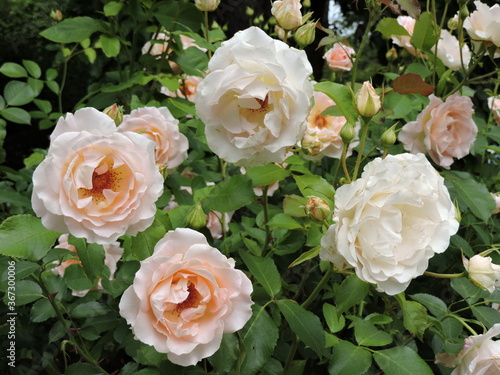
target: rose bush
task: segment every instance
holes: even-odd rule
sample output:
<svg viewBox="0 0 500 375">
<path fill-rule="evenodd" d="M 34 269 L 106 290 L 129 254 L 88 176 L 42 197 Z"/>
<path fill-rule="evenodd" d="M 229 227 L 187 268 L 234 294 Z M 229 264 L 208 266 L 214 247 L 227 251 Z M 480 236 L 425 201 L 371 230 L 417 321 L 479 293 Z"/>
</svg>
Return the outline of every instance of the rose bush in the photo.
<svg viewBox="0 0 500 375">
<path fill-rule="evenodd" d="M 117 133 L 115 123 L 110 117 L 92 108 L 83 108 L 59 120 L 51 136 L 51 143 L 47 156 L 34 172 L 32 202 L 34 211 L 42 220 L 44 226 L 53 230 L 85 238 L 89 242 L 104 244 L 111 244 L 120 236 L 126 233 L 135 234 L 146 229 L 153 221 L 156 210 L 155 202 L 163 191 L 163 179 L 154 163 L 154 143 L 139 134 L 129 132 Z"/>
<path fill-rule="evenodd" d="M 469 154 L 477 134 L 477 127 L 472 117 L 473 111 L 473 104 L 470 98 L 455 93 L 443 101 L 435 96 L 430 94 L 430 102 L 424 110 L 418 115 L 417 119 L 404 125 L 398 139 L 404 144 L 404 148 L 412 153 L 428 153 L 435 163 L 445 168 L 449 168 L 455 158 L 459 159 Z"/>
<path fill-rule="evenodd" d="M 137 272 L 132 285 L 124 292 L 120 302 L 120 313 L 131 326 L 137 339 L 155 348 L 159 353 L 167 353 L 170 361 L 184 366 L 193 365 L 202 359 L 210 356 L 218 350 L 224 333 L 232 333 L 242 328 L 252 315 L 251 304 L 252 283 L 244 273 L 234 268 L 234 260 L 227 258 L 216 249 L 210 246 L 202 234 L 190 229 L 180 228 L 166 234 L 156 245 L 152 256 L 141 262 L 141 267 Z"/>
<path fill-rule="evenodd" d="M 156 143 L 155 144 L 155 163 L 165 165 L 169 172 L 173 171 L 187 158 L 188 154 L 189 143 L 187 137 L 179 131 L 179 121 L 173 117 L 168 108 L 164 107 L 157 108 L 155 107 L 144 107 L 131 111 L 130 115 L 125 115 L 122 123 L 118 126 L 117 131 L 122 132 L 136 132 Z"/>
<path fill-rule="evenodd" d="M 261 165 L 271 162 L 282 162 L 289 147 L 293 146 L 302 136 L 305 129 L 304 122 L 308 114 L 313 90 L 309 75 L 313 72 L 304 52 L 289 47 L 282 42 L 271 38 L 261 30 L 255 27 L 251 27 L 236 34 L 217 49 L 209 64 L 210 72 L 199 85 L 195 98 L 196 112 L 205 124 L 205 132 L 208 145 L 218 156 L 227 161 L 238 165 L 247 166 Z"/>
<path fill-rule="evenodd" d="M 424 155 L 401 154 L 388 156 L 384 159 L 377 158 L 366 165 L 361 177 L 352 183 L 340 187 L 336 193 L 334 219 L 336 225 L 336 246 L 338 251 L 355 270 L 359 278 L 367 282 L 377 284 L 378 288 L 391 295 L 404 291 L 412 279 L 423 274 L 427 268 L 429 259 L 437 253 L 441 253 L 447 249 L 451 236 L 457 232 L 459 225 L 455 217 L 455 209 L 442 178 L 426 159 Z"/>
</svg>

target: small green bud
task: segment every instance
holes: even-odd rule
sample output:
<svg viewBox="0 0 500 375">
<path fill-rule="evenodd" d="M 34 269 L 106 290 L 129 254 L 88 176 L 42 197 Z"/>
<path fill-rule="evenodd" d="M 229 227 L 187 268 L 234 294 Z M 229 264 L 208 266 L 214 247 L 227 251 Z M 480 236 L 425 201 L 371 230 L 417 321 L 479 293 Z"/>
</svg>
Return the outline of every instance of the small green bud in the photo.
<svg viewBox="0 0 500 375">
<path fill-rule="evenodd" d="M 457 29 L 459 24 L 458 16 L 454 16 L 454 17 L 449 19 L 447 25 L 448 29 L 451 31 L 452 31 Z"/>
<path fill-rule="evenodd" d="M 316 22 L 309 22 L 298 28 L 294 35 L 294 37 L 296 41 L 301 48 L 303 48 L 314 42 L 315 38 L 315 36 Z"/>
<path fill-rule="evenodd" d="M 254 10 L 252 8 L 248 7 L 246 9 L 246 15 L 250 17 L 254 15 Z"/>
<path fill-rule="evenodd" d="M 318 222 L 322 222 L 329 217 L 330 213 L 330 207 L 326 201 L 320 198 L 316 197 L 310 197 L 305 206 L 305 211 L 309 218 Z"/>
<path fill-rule="evenodd" d="M 340 132 L 340 136 L 344 144 L 348 145 L 354 138 L 355 136 L 355 130 L 352 124 L 348 122 L 346 122 L 342 128 Z"/>
<path fill-rule="evenodd" d="M 123 120 L 123 106 L 118 106 L 116 103 L 104 109 L 103 112 L 104 113 L 114 120 L 115 124 L 118 126 Z"/>
<path fill-rule="evenodd" d="M 187 216 L 187 221 L 190 226 L 194 229 L 199 229 L 205 226 L 207 222 L 207 217 L 202 208 L 200 204 L 196 204 L 189 212 Z"/>
<path fill-rule="evenodd" d="M 392 126 L 383 133 L 380 139 L 383 147 L 385 148 L 389 148 L 390 146 L 394 145 L 397 139 L 397 138 L 396 134 L 394 130 L 394 126 Z"/>
</svg>

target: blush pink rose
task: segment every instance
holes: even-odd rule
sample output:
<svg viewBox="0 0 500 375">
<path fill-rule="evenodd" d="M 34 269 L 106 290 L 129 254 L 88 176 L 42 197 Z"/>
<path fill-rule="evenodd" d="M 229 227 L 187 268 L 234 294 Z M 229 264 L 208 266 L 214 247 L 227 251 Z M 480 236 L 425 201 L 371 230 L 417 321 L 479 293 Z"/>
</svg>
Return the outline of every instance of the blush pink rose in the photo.
<svg viewBox="0 0 500 375">
<path fill-rule="evenodd" d="M 430 94 L 430 103 L 418 116 L 416 121 L 410 122 L 404 125 L 399 135 L 399 139 L 403 144 L 405 149 L 414 154 L 427 152 L 435 163 L 445 168 L 449 169 L 455 158 L 460 159 L 468 154 L 475 140 L 478 129 L 472 118 L 473 110 L 473 104 L 470 98 L 455 93 L 444 101 Z"/>
<path fill-rule="evenodd" d="M 66 268 L 74 264 L 81 266 L 83 266 L 76 253 L 76 248 L 68 242 L 69 234 L 62 234 L 58 240 L 58 244 L 54 247 L 65 249 L 75 253 L 74 257 L 68 259 L 60 263 L 56 261 L 54 263 L 59 265 L 52 269 L 52 272 L 57 275 L 63 277 L 65 273 Z M 117 263 L 121 258 L 124 251 L 120 246 L 119 242 L 115 242 L 107 245 L 102 245 L 105 252 L 105 257 L 104 264 L 109 268 L 110 274 L 109 280 L 113 280 L 117 267 Z M 73 290 L 72 295 L 79 297 L 83 297 L 91 290 Z M 97 290 L 102 291 L 101 279 L 99 279 L 98 283 L 92 290 Z"/>
<path fill-rule="evenodd" d="M 348 71 L 352 69 L 354 58 L 350 56 L 355 53 L 354 49 L 341 43 L 336 43 L 324 54 L 323 59 L 325 59 L 328 65 L 329 69 L 336 71 Z"/>
<path fill-rule="evenodd" d="M 167 172 L 173 172 L 188 156 L 187 152 L 189 145 L 187 137 L 179 131 L 178 120 L 173 117 L 168 108 L 164 107 L 157 108 L 155 107 L 144 107 L 131 111 L 130 115 L 125 115 L 123 121 L 116 129 L 120 132 L 137 132 L 143 136 L 155 142 L 155 163 L 167 166 Z"/>
<path fill-rule="evenodd" d="M 120 236 L 126 233 L 134 235 L 150 226 L 153 221 L 156 210 L 155 202 L 163 192 L 163 179 L 154 162 L 154 143 L 141 135 L 131 132 L 117 132 L 114 121 L 107 115 L 92 108 L 83 108 L 59 120 L 51 136 L 51 142 L 47 156 L 34 172 L 32 200 L 33 209 L 46 228 L 63 233 L 70 233 L 79 238 L 86 238 L 88 242 L 111 244 Z"/>
<path fill-rule="evenodd" d="M 340 131 L 347 121 L 344 116 L 326 116 L 322 115 L 323 111 L 331 107 L 336 105 L 334 101 L 325 94 L 321 92 L 314 92 L 313 94 L 315 101 L 307 119 L 306 137 L 302 141 L 302 147 L 309 151 L 305 158 L 314 158 L 315 155 L 322 156 L 326 156 L 334 158 L 340 158 L 343 150 L 343 142 L 340 136 Z M 359 143 L 357 136 L 360 126 L 358 122 L 355 127 L 355 131 L 356 135 L 353 141 L 349 144 L 347 156 L 352 155 L 352 149 Z M 308 149 L 308 141 L 313 143 L 313 149 Z"/>
<path fill-rule="evenodd" d="M 234 268 L 235 260 L 226 258 L 219 250 L 210 246 L 203 234 L 187 228 L 179 228 L 167 233 L 156 245 L 152 256 L 142 261 L 133 283 L 124 293 L 119 304 L 120 313 L 131 327 L 137 339 L 155 348 L 158 352 L 167 354 L 170 361 L 181 366 L 195 365 L 199 361 L 212 355 L 219 349 L 223 334 L 235 332 L 243 327 L 252 315 L 250 294 L 253 290 L 251 282 L 243 272 Z"/>
<path fill-rule="evenodd" d="M 415 56 L 419 55 L 420 51 L 415 48 L 411 42 L 411 38 L 413 34 L 415 26 L 416 20 L 409 16 L 397 16 L 397 22 L 407 31 L 409 35 L 392 35 L 391 38 L 394 44 L 404 48 L 406 50 L 412 55 Z"/>
<path fill-rule="evenodd" d="M 488 99 L 488 106 L 491 110 L 493 114 L 493 116 L 497 124 L 500 125 L 500 97 L 491 97 L 489 98 Z"/>
</svg>

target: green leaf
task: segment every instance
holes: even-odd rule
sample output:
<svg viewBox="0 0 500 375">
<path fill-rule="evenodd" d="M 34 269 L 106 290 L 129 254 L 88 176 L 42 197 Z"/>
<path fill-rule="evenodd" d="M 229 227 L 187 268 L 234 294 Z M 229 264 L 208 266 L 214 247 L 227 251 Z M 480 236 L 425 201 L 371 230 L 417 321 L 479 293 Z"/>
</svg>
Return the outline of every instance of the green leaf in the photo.
<svg viewBox="0 0 500 375">
<path fill-rule="evenodd" d="M 350 325 L 354 327 L 355 338 L 359 345 L 366 346 L 383 346 L 391 344 L 393 340 L 391 335 L 384 331 L 378 329 L 375 325 L 368 321 L 359 318 L 354 316 L 348 316 L 349 319 L 353 319 L 353 323 Z"/>
<path fill-rule="evenodd" d="M 96 301 L 92 301 L 77 305 L 69 314 L 74 318 L 92 318 L 97 316 L 104 315 L 110 311 L 108 307 Z"/>
<path fill-rule="evenodd" d="M 433 375 L 432 371 L 425 361 L 413 350 L 408 347 L 395 347 L 393 348 L 379 351 L 374 353 L 373 357 L 382 370 L 387 375 Z"/>
<path fill-rule="evenodd" d="M 16 306 L 21 306 L 37 300 L 43 296 L 43 293 L 39 285 L 33 281 L 29 280 L 22 280 L 17 282 L 16 283 L 16 298 L 15 303 L 16 301 Z"/>
<path fill-rule="evenodd" d="M 320 320 L 316 315 L 300 306 L 296 302 L 289 300 L 278 300 L 277 303 L 278 307 L 290 326 L 293 332 L 298 335 L 300 339 L 321 357 L 325 346 L 325 335 Z"/>
<path fill-rule="evenodd" d="M 24 67 L 16 63 L 6 62 L 0 67 L 0 73 L 1 73 L 11 78 L 19 78 L 26 77 L 28 76 L 27 72 Z"/>
<path fill-rule="evenodd" d="M 84 51 L 84 53 L 87 57 L 90 63 L 93 63 L 95 60 L 97 56 L 96 52 L 94 48 L 85 48 Z"/>
<path fill-rule="evenodd" d="M 88 278 L 81 265 L 77 264 L 72 264 L 67 267 L 64 272 L 64 279 L 70 289 L 77 291 L 82 291 L 90 289 L 94 287 L 96 283 Z"/>
<path fill-rule="evenodd" d="M 323 313 L 324 317 L 330 331 L 330 332 L 334 333 L 338 332 L 344 328 L 345 324 L 345 319 L 343 315 L 338 316 L 337 312 L 336 307 L 330 304 L 326 303 L 323 306 Z"/>
<path fill-rule="evenodd" d="M 111 37 L 104 34 L 101 34 L 99 40 L 104 53 L 108 58 L 117 56 L 119 54 L 121 47 L 120 40 L 116 37 Z"/>
<path fill-rule="evenodd" d="M 372 355 L 368 350 L 354 345 L 348 341 L 341 341 L 334 346 L 332 358 L 331 358 L 328 370 L 330 375 L 359 375 L 364 374 L 371 364 L 372 360 Z"/>
<path fill-rule="evenodd" d="M 43 112 L 47 114 L 50 114 L 52 110 L 52 105 L 50 101 L 38 99 L 35 99 L 34 102 L 37 107 Z"/>
<path fill-rule="evenodd" d="M 203 23 L 202 12 L 198 11 L 193 3 L 177 2 L 162 2 L 157 8 L 157 10 L 154 15 L 157 20 L 161 23 L 161 25 L 171 32 L 178 30 L 186 30 L 195 32 L 199 30 L 202 23 Z"/>
<path fill-rule="evenodd" d="M 286 214 L 282 213 L 278 213 L 278 214 L 274 216 L 270 219 L 268 224 L 271 229 L 282 228 L 291 230 L 296 229 L 300 229 L 304 227 L 300 224 L 294 219 Z"/>
<path fill-rule="evenodd" d="M 152 225 L 143 232 L 139 232 L 136 236 L 132 237 L 131 243 L 132 253 L 137 260 L 143 260 L 147 258 L 152 255 L 154 247 L 159 240 L 165 235 L 166 231 L 165 227 L 157 220 L 155 220 Z"/>
<path fill-rule="evenodd" d="M 7 83 L 4 89 L 4 96 L 6 101 L 8 105 L 13 106 L 19 106 L 27 104 L 31 102 L 35 97 L 35 93 L 31 87 L 31 86 L 24 82 L 16 81 L 11 81 Z"/>
<path fill-rule="evenodd" d="M 35 62 L 30 60 L 22 60 L 22 63 L 28 72 L 31 76 L 37 79 L 41 77 L 41 69 L 39 65 Z"/>
<path fill-rule="evenodd" d="M 48 230 L 42 225 L 40 220 L 30 215 L 17 215 L 7 218 L 0 226 L 0 254 L 24 259 L 33 261 L 37 261 L 43 258 L 52 247 L 55 241 L 61 234 Z"/>
<path fill-rule="evenodd" d="M 74 246 L 75 246 L 78 256 L 78 257 L 82 264 L 84 270 L 86 274 L 90 280 L 95 280 L 99 276 L 100 276 L 104 265 L 105 253 L 103 246 L 98 244 L 92 243 L 87 243 L 82 239 L 76 238 L 70 235 L 68 242 Z"/>
<path fill-rule="evenodd" d="M 482 292 L 482 289 L 473 284 L 469 279 L 464 277 L 462 278 L 451 279 L 451 284 L 452 288 L 464 298 L 469 304 L 473 304 L 478 300 L 479 296 Z"/>
<path fill-rule="evenodd" d="M 435 34 L 433 18 L 429 12 L 425 12 L 420 15 L 420 19 L 416 21 L 414 31 L 411 39 L 412 43 L 417 49 L 424 50 L 428 50 L 435 44 L 437 39 Z"/>
<path fill-rule="evenodd" d="M 54 93 L 57 95 L 59 94 L 60 87 L 58 83 L 59 82 L 53 81 L 47 81 L 46 84 L 49 89 Z"/>
<path fill-rule="evenodd" d="M 269 295 L 273 298 L 281 291 L 281 278 L 278 270 L 272 258 L 262 258 L 254 256 L 242 250 L 239 253 L 250 272 L 263 287 Z"/>
<path fill-rule="evenodd" d="M 283 204 L 283 209 L 284 213 L 293 217 L 303 217 L 307 216 L 305 210 L 305 206 L 308 200 L 308 198 L 296 195 L 289 195 L 284 197 Z"/>
<path fill-rule="evenodd" d="M 90 17 L 75 17 L 66 19 L 56 24 L 41 32 L 40 35 L 53 42 L 60 43 L 71 43 L 75 42 L 78 43 L 90 37 L 95 32 L 101 29 L 99 21 Z"/>
<path fill-rule="evenodd" d="M 479 306 L 471 308 L 473 313 L 475 317 L 489 329 L 495 324 L 500 323 L 500 311 L 487 306 Z"/>
<path fill-rule="evenodd" d="M 404 327 L 422 341 L 424 332 L 428 326 L 428 317 L 426 309 L 423 305 L 417 302 L 413 301 L 404 301 L 402 306 Z"/>
<path fill-rule="evenodd" d="M 420 5 L 418 1 L 419 0 L 395 0 L 399 5 L 401 8 L 407 12 L 409 16 L 415 19 L 419 19 L 420 13 Z"/>
<path fill-rule="evenodd" d="M 29 113 L 25 110 L 21 108 L 11 107 L 12 108 L 7 108 L 0 112 L 0 113 L 5 119 L 14 123 L 31 125 L 31 117 Z"/>
<path fill-rule="evenodd" d="M 15 276 L 16 280 L 20 280 L 30 275 L 35 272 L 41 267 L 39 264 L 32 262 L 18 260 L 20 261 L 16 261 L 14 266 L 15 270 Z M 2 282 L 6 282 L 8 279 L 8 270 L 7 266 L 2 274 Z M 11 266 L 9 266 L 9 269 L 12 269 Z"/>
<path fill-rule="evenodd" d="M 361 280 L 354 274 L 352 274 L 345 279 L 340 286 L 336 296 L 336 300 L 337 314 L 339 315 L 346 311 L 351 307 L 363 301 L 369 289 L 369 284 Z"/>
<path fill-rule="evenodd" d="M 411 294 L 411 298 L 425 306 L 436 318 L 441 319 L 446 315 L 447 311 L 447 305 L 439 298 L 429 294 L 423 293 L 416 294 L 412 295 Z"/>
<path fill-rule="evenodd" d="M 84 363 L 80 362 L 79 363 L 75 363 L 68 366 L 65 372 L 65 375 L 83 375 L 81 374 L 90 375 L 102 375 L 102 371 L 100 371 L 94 366 L 88 363 Z"/>
<path fill-rule="evenodd" d="M 386 18 L 381 19 L 376 28 L 375 31 L 379 31 L 384 37 L 389 38 L 393 35 L 398 35 L 409 36 L 409 34 L 405 28 L 399 24 L 395 18 L 390 18 L 386 17 Z"/>
<path fill-rule="evenodd" d="M 104 15 L 108 17 L 115 16 L 119 13 L 122 8 L 124 4 L 119 2 L 111 1 L 104 6 Z"/>
<path fill-rule="evenodd" d="M 303 253 L 289 265 L 289 268 L 296 266 L 306 261 L 314 258 L 318 256 L 320 250 L 320 246 L 317 246 Z"/>
<path fill-rule="evenodd" d="M 321 82 L 314 85 L 315 90 L 322 92 L 328 95 L 336 104 L 338 106 L 344 117 L 354 126 L 358 118 L 358 113 L 356 107 L 355 109 L 353 94 L 351 90 L 347 86 L 331 82 Z"/>
<path fill-rule="evenodd" d="M 207 70 L 209 60 L 207 54 L 203 51 L 198 48 L 194 47 L 189 47 L 180 54 L 176 60 L 177 64 L 181 67 L 183 72 L 188 75 L 199 76 L 203 76 L 203 72 Z"/>
<path fill-rule="evenodd" d="M 233 369 L 234 369 L 239 356 L 239 344 L 238 339 L 235 334 L 224 334 L 222 340 L 220 347 L 217 352 L 208 359 L 214 368 L 215 372 L 218 374 L 230 374 Z"/>
<path fill-rule="evenodd" d="M 4 109 L 6 105 L 5 98 L 4 100 L 3 96 L 0 95 L 0 111 Z"/>
<path fill-rule="evenodd" d="M 325 199 L 331 204 L 333 203 L 335 191 L 333 185 L 320 176 L 311 174 L 307 174 L 303 175 L 292 175 L 299 189 L 304 196 L 305 197 L 314 196 Z"/>
<path fill-rule="evenodd" d="M 246 173 L 252 180 L 252 186 L 257 187 L 269 185 L 277 181 L 281 181 L 289 175 L 289 171 L 273 163 L 263 166 L 252 167 L 246 168 Z"/>
<path fill-rule="evenodd" d="M 274 322 L 265 310 L 265 308 L 254 304 L 252 307 L 253 314 L 251 318 L 239 332 L 239 334 L 244 345 L 245 355 L 240 368 L 240 375 L 252 375 L 257 373 L 269 360 L 273 352 L 277 342 L 279 334 L 279 330 Z"/>
<path fill-rule="evenodd" d="M 251 180 L 248 176 L 242 175 L 237 175 L 229 178 L 216 185 L 208 195 L 203 200 L 203 206 L 212 211 L 217 211 L 223 213 L 233 211 L 253 202 L 256 198 L 252 186 Z"/>
<path fill-rule="evenodd" d="M 14 190 L 8 190 L 4 189 L 6 190 L 0 190 L 0 203 L 7 203 L 13 206 L 18 206 L 28 208 L 32 207 L 31 206 L 31 200 L 18 192 Z"/>
<path fill-rule="evenodd" d="M 31 321 L 38 323 L 46 321 L 47 319 L 55 317 L 56 313 L 50 302 L 47 298 L 39 300 L 35 302 L 31 310 Z"/>
<path fill-rule="evenodd" d="M 458 171 L 443 171 L 444 178 L 452 183 L 455 190 L 458 195 L 459 200 L 463 202 L 471 211 L 475 216 L 485 221 L 490 217 L 492 212 L 495 208 L 495 202 L 485 185 L 476 181 L 470 173 Z"/>
<path fill-rule="evenodd" d="M 57 70 L 56 70 L 53 68 L 49 68 L 46 72 L 46 79 L 49 81 L 53 81 L 56 77 L 57 79 L 58 74 Z"/>
</svg>

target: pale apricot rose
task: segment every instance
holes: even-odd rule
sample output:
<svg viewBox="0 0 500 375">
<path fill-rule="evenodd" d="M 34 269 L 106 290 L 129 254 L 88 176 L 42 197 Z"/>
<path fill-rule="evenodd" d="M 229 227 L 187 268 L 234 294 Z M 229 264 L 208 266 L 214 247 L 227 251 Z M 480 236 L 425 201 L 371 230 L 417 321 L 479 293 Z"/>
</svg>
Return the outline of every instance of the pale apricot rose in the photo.
<svg viewBox="0 0 500 375">
<path fill-rule="evenodd" d="M 33 173 L 32 207 L 46 228 L 63 233 L 68 233 L 93 243 L 108 244 L 113 243 L 120 236 L 126 233 L 134 235 L 150 226 L 153 221 L 156 210 L 155 202 L 163 191 L 163 178 L 155 165 L 154 156 L 155 143 L 136 133 L 130 132 L 117 133 L 114 121 L 107 115 L 93 108 L 83 108 L 72 114 L 68 113 L 65 118 L 60 118 L 51 136 L 51 142 L 47 156 Z"/>
<path fill-rule="evenodd" d="M 464 21 L 463 25 L 473 42 L 478 43 L 485 43 L 487 47 L 494 45 L 497 47 L 495 54 L 495 58 L 500 57 L 500 5 L 496 4 L 490 7 L 480 1 L 473 1 L 476 8 Z"/>
<path fill-rule="evenodd" d="M 404 125 L 399 135 L 399 140 L 403 143 L 405 150 L 414 154 L 427 152 L 436 164 L 448 169 L 454 161 L 468 155 L 476 137 L 478 129 L 472 118 L 473 110 L 473 104 L 470 98 L 456 93 L 447 98 L 444 102 L 439 98 L 430 95 L 430 104 L 418 115 L 417 119 Z"/>
<path fill-rule="evenodd" d="M 321 92 L 314 92 L 313 95 L 315 101 L 307 119 L 306 138 L 302 140 L 301 145 L 307 152 L 306 158 L 312 158 L 326 156 L 333 158 L 340 158 L 342 153 L 343 146 L 343 142 L 340 136 L 340 131 L 347 121 L 344 116 L 338 116 L 322 115 L 323 111 L 337 104 L 325 94 Z M 353 141 L 348 146 L 347 156 L 352 155 L 352 149 L 359 143 L 357 135 L 359 130 L 360 125 L 356 123 L 355 130 L 356 135 Z M 306 142 L 311 140 L 313 144 L 312 148 L 308 148 L 309 144 Z"/>
<path fill-rule="evenodd" d="M 180 88 L 174 92 L 170 91 L 167 87 L 162 87 L 160 91 L 163 94 L 170 97 L 178 97 L 186 99 L 189 101 L 194 103 L 194 99 L 197 89 L 198 85 L 203 79 L 202 77 L 189 75 L 185 75 L 179 80 Z"/>
<path fill-rule="evenodd" d="M 333 71 L 347 71 L 351 70 L 355 59 L 351 55 L 355 53 L 354 49 L 341 43 L 335 43 L 324 55 L 323 57 L 326 61 L 329 69 Z"/>
<path fill-rule="evenodd" d="M 120 313 L 131 327 L 136 339 L 155 348 L 159 353 L 167 353 L 169 361 L 182 366 L 194 365 L 200 360 L 211 356 L 219 349 L 223 334 L 236 332 L 242 328 L 252 315 L 250 296 L 253 290 L 252 283 L 242 271 L 236 269 L 234 260 L 225 256 L 217 249 L 210 246 L 202 234 L 191 229 L 178 228 L 173 231 L 169 231 L 156 245 L 152 256 L 142 261 L 131 286 L 124 292 L 119 305 Z"/>
<path fill-rule="evenodd" d="M 179 165 L 187 159 L 189 144 L 187 137 L 179 131 L 179 121 L 173 117 L 167 107 L 144 107 L 138 109 L 132 110 L 129 115 L 125 115 L 123 121 L 116 129 L 120 132 L 136 132 L 147 138 L 155 143 L 155 163 L 166 165 L 169 173 L 174 171 Z"/>
</svg>

